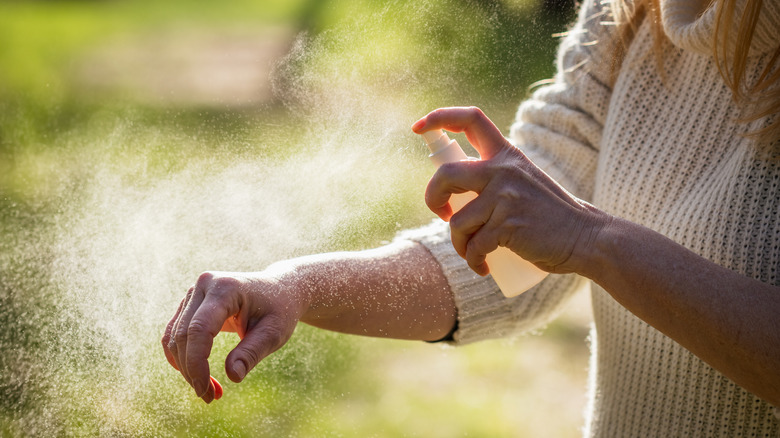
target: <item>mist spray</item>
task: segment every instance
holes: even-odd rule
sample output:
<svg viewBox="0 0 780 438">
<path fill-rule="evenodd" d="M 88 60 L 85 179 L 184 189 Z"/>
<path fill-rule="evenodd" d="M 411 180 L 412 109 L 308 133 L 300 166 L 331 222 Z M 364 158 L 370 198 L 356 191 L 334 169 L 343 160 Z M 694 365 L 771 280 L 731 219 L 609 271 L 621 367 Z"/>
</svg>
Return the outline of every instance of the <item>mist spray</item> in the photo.
<svg viewBox="0 0 780 438">
<path fill-rule="evenodd" d="M 486 260 L 493 278 L 505 296 L 512 297 L 521 294 L 541 281 L 548 274 L 505 247 L 498 247 L 496 250 L 487 255 Z M 445 163 L 460 161 L 469 159 L 456 140 L 450 139 L 444 131 L 437 129 L 421 134 L 431 153 L 429 157 L 437 168 Z M 451 195 L 449 202 L 455 213 L 478 195 L 473 191 Z"/>
</svg>

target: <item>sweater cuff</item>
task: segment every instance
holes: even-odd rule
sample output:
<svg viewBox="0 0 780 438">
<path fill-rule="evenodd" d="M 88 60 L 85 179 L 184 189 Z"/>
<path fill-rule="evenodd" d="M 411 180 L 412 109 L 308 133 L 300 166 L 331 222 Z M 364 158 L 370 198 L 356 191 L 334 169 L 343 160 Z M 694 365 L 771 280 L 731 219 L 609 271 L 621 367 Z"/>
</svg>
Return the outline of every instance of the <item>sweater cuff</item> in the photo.
<svg viewBox="0 0 780 438">
<path fill-rule="evenodd" d="M 428 226 L 404 232 L 399 237 L 418 242 L 426 247 L 438 262 L 447 280 L 453 295 L 458 314 L 456 328 L 451 339 L 442 340 L 452 344 L 465 344 L 489 338 L 501 337 L 513 332 L 515 318 L 508 300 L 502 294 L 492 277 L 482 277 L 473 272 L 455 250 L 450 240 L 448 223 L 437 220 Z"/>
<path fill-rule="evenodd" d="M 467 264 L 455 251 L 450 240 L 448 223 L 437 220 L 428 226 L 403 232 L 399 237 L 420 243 L 425 246 L 438 262 L 453 294 L 457 312 L 457 326 L 452 334 L 452 338 L 440 340 L 452 344 L 466 344 L 486 339 L 499 338 L 522 333 L 542 327 L 559 314 L 568 300 L 579 290 L 587 284 L 587 280 L 574 274 L 550 274 L 543 281 L 524 293 L 512 298 L 506 298 L 490 276 L 481 277 L 472 271 Z"/>
</svg>

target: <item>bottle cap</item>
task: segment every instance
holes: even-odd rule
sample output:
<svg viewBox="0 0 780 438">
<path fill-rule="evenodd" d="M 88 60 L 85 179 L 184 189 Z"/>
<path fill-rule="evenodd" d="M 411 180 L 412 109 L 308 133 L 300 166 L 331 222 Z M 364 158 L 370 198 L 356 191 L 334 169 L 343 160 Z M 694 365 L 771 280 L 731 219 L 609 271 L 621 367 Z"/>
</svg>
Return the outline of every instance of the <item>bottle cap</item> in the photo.
<svg viewBox="0 0 780 438">
<path fill-rule="evenodd" d="M 456 140 L 450 139 L 446 133 L 440 129 L 436 129 L 421 134 L 431 153 L 429 157 L 435 166 L 440 166 L 445 163 L 464 160 L 468 158 Z"/>
<path fill-rule="evenodd" d="M 432 154 L 436 153 L 448 146 L 451 140 L 443 130 L 439 129 L 428 131 L 421 134 Z"/>
</svg>

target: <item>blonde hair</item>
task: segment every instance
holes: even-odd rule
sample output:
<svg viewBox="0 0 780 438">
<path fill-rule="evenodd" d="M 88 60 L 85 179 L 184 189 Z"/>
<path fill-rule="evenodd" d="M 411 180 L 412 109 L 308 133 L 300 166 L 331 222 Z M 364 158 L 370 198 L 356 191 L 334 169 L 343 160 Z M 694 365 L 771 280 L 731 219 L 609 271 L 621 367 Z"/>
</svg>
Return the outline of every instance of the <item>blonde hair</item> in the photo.
<svg viewBox="0 0 780 438">
<path fill-rule="evenodd" d="M 767 126 L 748 134 L 762 145 L 771 145 L 774 153 L 780 152 L 780 43 L 755 83 L 747 84 L 746 73 L 748 55 L 763 4 L 763 0 L 712 0 L 708 7 L 716 7 L 716 19 L 713 44 L 713 55 L 721 76 L 726 84 L 732 90 L 734 101 L 749 108 L 747 116 L 741 122 L 748 123 L 764 117 L 774 116 L 774 120 Z M 619 65 L 630 42 L 642 21 L 647 18 L 651 19 L 654 38 L 654 54 L 660 65 L 663 55 L 664 34 L 661 23 L 659 0 L 635 0 L 632 6 L 627 5 L 625 0 L 614 1 L 613 17 L 619 28 L 619 35 L 622 42 L 618 49 L 614 66 Z M 735 18 L 737 1 L 745 1 L 745 7 L 737 24 Z M 613 68 L 613 73 L 617 74 L 617 68 Z"/>
</svg>

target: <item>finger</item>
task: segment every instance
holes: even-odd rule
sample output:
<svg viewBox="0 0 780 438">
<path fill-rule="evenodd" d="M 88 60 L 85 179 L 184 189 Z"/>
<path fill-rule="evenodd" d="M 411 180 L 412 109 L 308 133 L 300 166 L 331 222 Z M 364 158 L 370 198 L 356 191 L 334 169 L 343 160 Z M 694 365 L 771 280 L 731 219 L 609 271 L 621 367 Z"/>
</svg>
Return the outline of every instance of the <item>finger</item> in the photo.
<svg viewBox="0 0 780 438">
<path fill-rule="evenodd" d="M 434 110 L 415 123 L 412 128 L 414 132 L 419 134 L 434 129 L 443 129 L 453 132 L 464 132 L 468 140 L 478 151 L 482 159 L 487 160 L 494 156 L 506 147 L 513 147 L 506 139 L 501 132 L 489 118 L 478 107 L 451 107 Z"/>
<path fill-rule="evenodd" d="M 210 375 L 206 393 L 201 397 L 206 403 L 210 403 L 221 398 L 223 394 L 223 389 L 221 385 L 217 379 Z"/>
<path fill-rule="evenodd" d="M 191 290 L 188 294 L 186 303 L 177 323 L 173 333 L 173 339 L 176 346 L 176 363 L 179 364 L 179 369 L 187 382 L 192 386 L 192 378 L 187 367 L 187 348 L 189 348 L 189 338 L 188 340 L 190 322 L 203 301 L 204 291 L 204 287 L 198 282 Z"/>
<path fill-rule="evenodd" d="M 177 310 L 174 316 L 167 325 L 161 341 L 166 359 L 174 369 L 179 370 L 179 368 L 175 360 L 176 353 L 173 350 L 177 349 L 175 343 L 172 344 L 173 338 L 172 333 L 177 320 L 184 306 L 186 298 L 180 302 Z"/>
<path fill-rule="evenodd" d="M 260 361 L 284 345 L 291 335 L 291 330 L 286 329 L 283 316 L 270 314 L 265 316 L 254 326 L 248 329 L 245 336 L 233 350 L 228 354 L 225 364 L 227 376 L 233 381 L 237 383 L 242 381 L 248 372 L 252 370 Z"/>
<path fill-rule="evenodd" d="M 476 233 L 480 231 L 491 218 L 493 210 L 493 205 L 483 197 L 477 197 L 465 206 L 450 219 L 451 241 L 457 253 L 465 259 L 467 255 L 467 247 L 470 241 Z"/>
<path fill-rule="evenodd" d="M 466 246 L 465 257 L 464 257 L 470 268 L 480 275 L 483 276 L 490 274 L 490 268 L 487 260 L 487 256 L 499 247 L 499 240 L 494 225 L 494 221 L 491 219 L 471 236 Z"/>
<path fill-rule="evenodd" d="M 187 324 L 183 323 L 186 311 L 191 301 L 196 288 L 194 286 L 189 288 L 183 301 L 182 306 L 171 332 L 172 341 L 169 343 L 169 347 L 172 353 L 178 368 L 182 375 L 189 384 L 190 381 L 186 371 L 186 365 L 184 362 L 184 353 L 186 350 L 186 330 Z"/>
<path fill-rule="evenodd" d="M 204 402 L 208 404 L 212 402 L 215 398 L 216 394 L 216 386 L 214 382 L 213 378 L 209 378 L 205 385 L 206 388 L 202 395 L 199 396 Z"/>
<path fill-rule="evenodd" d="M 443 194 L 441 191 L 446 189 L 437 187 L 434 189 L 430 188 L 434 180 L 430 180 L 425 195 L 425 201 L 429 209 L 440 218 L 444 221 L 449 221 L 454 213 L 455 212 L 449 202 L 452 197 L 459 192 L 454 192 L 445 191 Z"/>
<path fill-rule="evenodd" d="M 234 290 L 212 289 L 207 292 L 188 324 L 186 357 L 185 361 L 187 372 L 191 380 L 191 385 L 199 397 L 212 396 L 215 389 L 210 376 L 208 360 L 213 344 L 213 340 L 219 333 L 225 321 L 239 311 L 233 298 Z"/>
<path fill-rule="evenodd" d="M 483 170 L 485 163 L 480 161 L 463 161 L 454 163 L 447 163 L 443 165 L 436 171 L 426 187 L 425 200 L 427 207 L 444 220 L 449 220 L 454 211 L 462 207 L 469 199 L 462 197 L 458 203 L 453 195 L 468 192 L 480 193 L 488 182 L 490 177 Z"/>
</svg>

